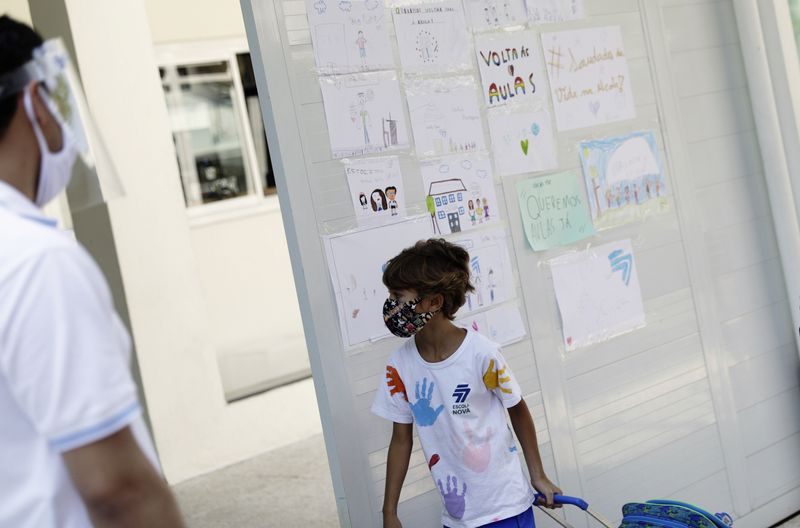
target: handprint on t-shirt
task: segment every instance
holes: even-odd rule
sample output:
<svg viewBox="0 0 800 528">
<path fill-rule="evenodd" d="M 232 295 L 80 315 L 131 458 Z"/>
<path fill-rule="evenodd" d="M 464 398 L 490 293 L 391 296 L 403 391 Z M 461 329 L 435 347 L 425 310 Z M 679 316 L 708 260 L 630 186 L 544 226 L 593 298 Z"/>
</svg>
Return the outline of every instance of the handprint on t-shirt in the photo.
<svg viewBox="0 0 800 528">
<path fill-rule="evenodd" d="M 434 410 L 431 404 L 434 388 L 433 380 L 428 387 L 427 382 L 427 378 L 423 378 L 422 387 L 422 398 L 420 395 L 420 386 L 419 381 L 416 382 L 415 393 L 417 401 L 410 405 L 417 426 L 422 427 L 433 425 L 444 408 L 443 404 Z"/>
<path fill-rule="evenodd" d="M 397 370 L 393 367 L 389 365 L 386 369 L 386 374 L 387 384 L 390 390 L 390 396 L 397 394 L 402 394 L 405 400 L 408 401 L 408 399 L 405 386 Z"/>
<path fill-rule="evenodd" d="M 445 509 L 452 518 L 460 520 L 464 514 L 466 505 L 465 501 L 465 497 L 467 486 L 466 482 L 462 483 L 462 491 L 460 496 L 458 493 L 457 477 L 448 475 L 447 478 L 447 492 L 443 489 L 441 479 L 437 479 L 437 483 L 444 501 Z"/>
<path fill-rule="evenodd" d="M 499 362 L 496 369 L 495 364 L 495 360 L 491 358 L 487 371 L 484 373 L 483 378 L 484 383 L 487 389 L 491 391 L 499 388 L 504 394 L 512 394 L 512 390 L 502 385 L 511 381 L 510 375 L 505 375 L 506 367 L 499 368 Z"/>
<path fill-rule="evenodd" d="M 464 432 L 467 439 L 466 445 L 461 438 L 454 436 L 454 442 L 456 451 L 467 468 L 477 473 L 482 473 L 488 468 L 491 457 L 491 445 L 492 429 L 488 428 L 485 435 L 476 435 L 468 425 L 466 424 Z"/>
</svg>

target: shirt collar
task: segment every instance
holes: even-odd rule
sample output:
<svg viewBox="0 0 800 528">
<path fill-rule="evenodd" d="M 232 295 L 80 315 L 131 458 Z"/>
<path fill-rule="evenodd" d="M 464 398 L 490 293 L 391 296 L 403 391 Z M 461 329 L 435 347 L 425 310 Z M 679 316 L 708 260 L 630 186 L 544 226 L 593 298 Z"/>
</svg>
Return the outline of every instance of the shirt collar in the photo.
<svg viewBox="0 0 800 528">
<path fill-rule="evenodd" d="M 0 181 L 0 208 L 5 209 L 22 218 L 42 224 L 51 227 L 57 227 L 57 221 L 48 217 L 25 196 L 14 187 L 1 180 Z"/>
</svg>

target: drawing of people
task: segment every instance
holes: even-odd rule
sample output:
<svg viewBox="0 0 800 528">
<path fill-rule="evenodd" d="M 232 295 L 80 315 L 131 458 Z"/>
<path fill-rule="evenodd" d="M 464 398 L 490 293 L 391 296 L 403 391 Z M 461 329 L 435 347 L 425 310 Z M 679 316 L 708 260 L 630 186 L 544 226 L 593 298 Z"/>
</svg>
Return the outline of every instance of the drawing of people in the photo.
<svg viewBox="0 0 800 528">
<path fill-rule="evenodd" d="M 489 219 L 489 209 L 488 202 L 486 198 L 484 198 L 483 201 L 483 208 L 484 218 L 487 222 Z"/>
<path fill-rule="evenodd" d="M 475 205 L 473 201 L 474 200 L 469 200 L 468 203 L 468 211 L 472 225 L 476 225 L 476 218 L 477 220 L 476 214 Z"/>
<path fill-rule="evenodd" d="M 358 37 L 355 42 L 358 48 L 359 52 L 359 56 L 363 65 L 366 65 L 366 50 L 365 45 L 367 41 L 364 36 L 363 30 L 358 30 Z"/>
<path fill-rule="evenodd" d="M 381 189 L 375 189 L 371 194 L 371 201 L 370 201 L 373 212 L 381 212 L 387 210 L 387 202 L 386 197 L 384 193 Z"/>
<path fill-rule="evenodd" d="M 630 192 L 630 186 L 626 184 L 625 187 L 625 201 L 626 205 L 629 204 L 630 204 L 631 193 Z"/>
<path fill-rule="evenodd" d="M 361 205 L 363 210 L 368 210 L 368 201 L 366 196 L 363 192 L 359 194 L 359 201 Z"/>
<path fill-rule="evenodd" d="M 483 214 L 484 216 L 481 200 L 479 197 L 477 200 L 476 198 L 476 209 L 478 221 L 478 223 L 483 223 Z"/>
<path fill-rule="evenodd" d="M 398 204 L 396 200 L 397 190 L 395 186 L 390 186 L 385 189 L 385 195 L 388 202 L 388 206 L 392 217 L 397 215 Z"/>
<path fill-rule="evenodd" d="M 495 297 L 495 292 L 496 284 L 494 278 L 494 274 L 493 269 L 490 268 L 488 272 L 488 283 L 490 298 L 490 304 L 494 303 Z"/>
<path fill-rule="evenodd" d="M 363 129 L 365 146 L 369 146 L 370 142 L 368 127 L 369 112 L 366 109 L 366 94 L 360 91 L 358 94 L 359 116 L 361 120 L 361 124 Z"/>
<path fill-rule="evenodd" d="M 612 208 L 612 192 L 610 188 L 608 188 L 607 190 L 606 188 L 605 196 L 607 204 L 607 208 Z"/>
<path fill-rule="evenodd" d="M 484 303 L 483 297 L 482 284 L 481 276 L 477 273 L 474 277 L 474 281 L 475 291 L 477 297 L 478 307 L 482 307 Z"/>
</svg>

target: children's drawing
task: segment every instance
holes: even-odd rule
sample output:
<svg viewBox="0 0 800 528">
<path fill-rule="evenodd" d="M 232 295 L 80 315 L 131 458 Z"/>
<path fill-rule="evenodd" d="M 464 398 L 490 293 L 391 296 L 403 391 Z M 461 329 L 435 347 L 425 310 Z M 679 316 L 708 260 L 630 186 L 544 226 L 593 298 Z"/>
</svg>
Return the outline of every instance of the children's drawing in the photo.
<svg viewBox="0 0 800 528">
<path fill-rule="evenodd" d="M 506 232 L 502 229 L 492 229 L 465 233 L 450 241 L 463 247 L 469 252 L 470 258 L 471 282 L 476 291 L 467 295 L 467 303 L 458 314 L 467 314 L 499 305 L 511 299 L 514 295 L 513 276 Z"/>
<path fill-rule="evenodd" d="M 558 129 L 562 131 L 587 127 L 635 118 L 635 109 L 628 67 L 619 26 L 612 26 L 542 34 L 545 67 L 548 73 Z"/>
<path fill-rule="evenodd" d="M 459 232 L 494 223 L 499 219 L 495 207 L 497 202 L 490 161 L 487 157 L 471 155 L 445 157 L 421 163 L 421 174 L 434 232 L 438 234 L 447 234 Z"/>
<path fill-rule="evenodd" d="M 568 171 L 518 181 L 516 186 L 521 214 L 526 237 L 531 248 L 535 251 L 545 250 L 555 246 L 570 244 L 592 236 L 595 232 L 584 195 L 581 191 L 577 173 Z"/>
<path fill-rule="evenodd" d="M 501 176 L 543 171 L 557 168 L 557 155 L 549 112 L 545 109 L 536 110 L 519 109 L 513 112 L 502 109 L 488 111 L 488 119 L 496 167 Z"/>
<path fill-rule="evenodd" d="M 405 192 L 398 157 L 386 157 L 351 160 L 344 160 L 347 178 L 355 213 L 361 225 L 378 225 L 399 220 L 405 217 Z"/>
<path fill-rule="evenodd" d="M 531 23 L 538 24 L 556 23 L 585 18 L 584 0 L 526 0 L 528 13 Z"/>
<path fill-rule="evenodd" d="M 320 77 L 321 86 L 333 158 L 339 158 L 407 148 L 409 147 L 407 128 L 399 86 L 395 72 L 375 72 L 375 73 Z"/>
<path fill-rule="evenodd" d="M 394 62 L 387 24 L 383 0 L 344 0 L 337 3 L 333 0 L 306 0 L 307 15 L 317 67 L 321 74 L 337 74 L 390 69 L 394 67 Z"/>
<path fill-rule="evenodd" d="M 566 349 L 570 350 L 602 341 L 645 325 L 645 315 L 634 255 L 630 240 L 622 240 L 565 256 L 551 262 L 554 285 L 563 327 L 563 336 Z"/>
<path fill-rule="evenodd" d="M 483 31 L 521 25 L 527 23 L 527 14 L 524 0 L 464 0 L 464 7 L 470 28 L 474 31 Z"/>
<path fill-rule="evenodd" d="M 652 131 L 643 131 L 601 140 L 585 141 L 580 144 L 580 155 L 592 216 L 606 225 L 621 215 L 619 209 L 638 210 L 653 205 L 656 209 L 665 207 L 668 190 L 656 140 Z"/>
<path fill-rule="evenodd" d="M 430 221 L 424 215 L 380 226 L 329 236 L 324 239 L 329 270 L 335 293 L 343 342 L 348 347 L 390 336 L 383 320 L 382 309 L 388 293 L 381 279 L 385 264 L 403 249 L 431 236 Z"/>
<path fill-rule="evenodd" d="M 485 150 L 484 135 L 474 80 L 470 77 L 452 77 L 447 79 L 423 80 L 408 83 L 406 92 L 415 144 L 418 156 L 440 155 Z"/>
<path fill-rule="evenodd" d="M 487 337 L 500 345 L 507 345 L 518 341 L 524 338 L 526 333 L 521 313 L 517 306 L 505 304 L 487 311 L 470 314 L 455 321 L 458 326 L 471 329 Z"/>
<path fill-rule="evenodd" d="M 431 2 L 395 7 L 393 11 L 395 26 L 401 61 L 405 73 L 425 73 L 466 70 L 472 67 L 469 55 L 469 43 L 465 19 L 460 0 L 444 0 L 437 2 Z"/>
<path fill-rule="evenodd" d="M 481 77 L 481 86 L 482 96 L 488 107 L 514 102 L 530 100 L 536 92 L 544 73 L 537 49 L 537 36 L 532 30 L 482 34 L 475 37 L 475 50 Z"/>
</svg>

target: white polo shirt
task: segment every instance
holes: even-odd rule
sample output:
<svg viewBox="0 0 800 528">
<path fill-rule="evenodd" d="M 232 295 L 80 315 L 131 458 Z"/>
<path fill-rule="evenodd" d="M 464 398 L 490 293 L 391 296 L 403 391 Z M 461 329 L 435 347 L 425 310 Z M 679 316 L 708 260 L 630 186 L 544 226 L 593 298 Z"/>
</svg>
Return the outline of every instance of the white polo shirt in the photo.
<svg viewBox="0 0 800 528">
<path fill-rule="evenodd" d="M 152 443 L 143 423 L 136 390 L 129 369 L 131 341 L 113 306 L 109 289 L 100 271 L 87 252 L 70 237 L 62 233 L 27 198 L 0 180 L 0 528 L 91 527 L 85 507 L 72 483 L 61 454 L 102 439 L 126 427 L 130 427 L 145 454 L 158 467 Z"/>
</svg>

